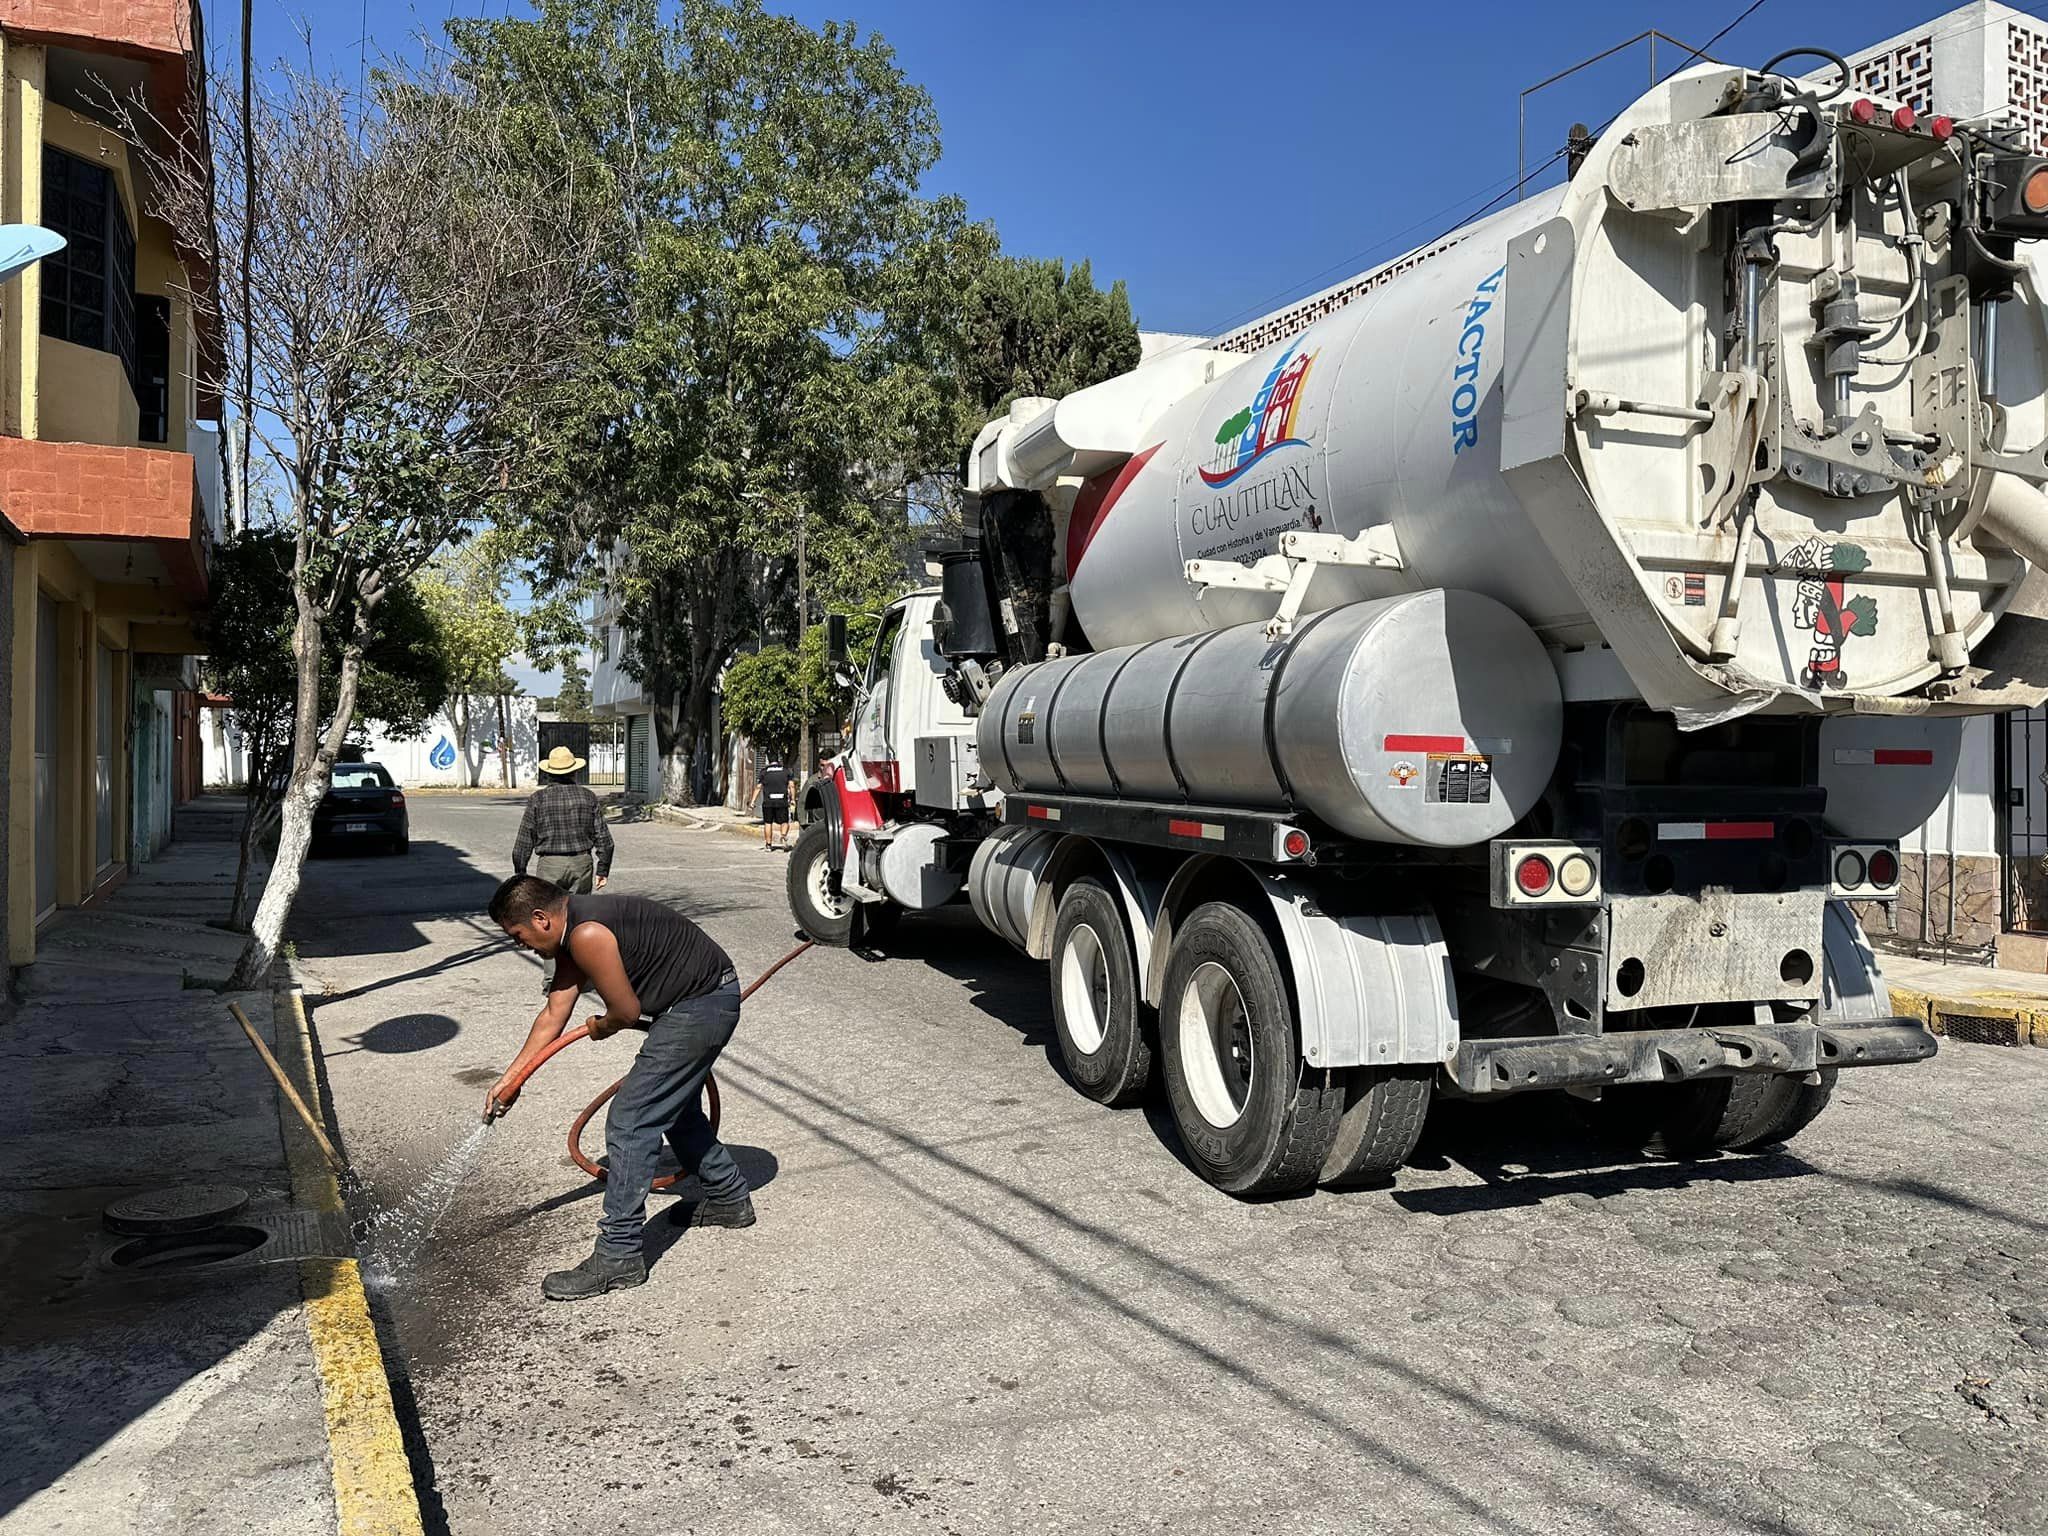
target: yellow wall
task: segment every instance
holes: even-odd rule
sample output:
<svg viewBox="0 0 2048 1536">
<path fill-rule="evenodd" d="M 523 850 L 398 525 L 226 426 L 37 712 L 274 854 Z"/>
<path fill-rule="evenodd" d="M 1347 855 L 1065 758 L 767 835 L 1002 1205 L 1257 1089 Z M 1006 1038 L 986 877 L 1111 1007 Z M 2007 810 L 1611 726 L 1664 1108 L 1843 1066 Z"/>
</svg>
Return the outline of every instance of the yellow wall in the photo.
<svg viewBox="0 0 2048 1536">
<path fill-rule="evenodd" d="M 41 336 L 39 436 L 44 441 L 88 443 L 129 447 L 139 446 L 139 408 L 119 358 L 115 354 L 74 344 L 52 336 Z"/>
<path fill-rule="evenodd" d="M 41 153 L 18 155 L 16 146 L 47 143 L 109 169 L 136 236 L 136 293 L 170 299 L 169 406 L 165 449 L 188 452 L 187 422 L 195 404 L 188 360 L 191 312 L 183 296 L 187 279 L 167 225 L 141 216 L 129 148 L 116 132 L 68 108 L 45 103 L 42 88 L 43 50 L 2 42 L 6 104 L 0 118 L 0 198 L 8 221 L 38 222 L 42 213 Z M 21 301 L 3 306 L 5 368 L 0 373 L 0 430 L 16 436 L 117 446 L 139 446 L 139 405 L 115 355 L 40 334 L 39 265 L 17 280 Z"/>
<path fill-rule="evenodd" d="M 9 828 L 7 881 L 9 964 L 29 964 L 35 957 L 34 731 L 37 684 L 35 612 L 39 591 L 56 603 L 59 654 L 57 670 L 57 899 L 60 907 L 73 906 L 92 895 L 98 874 L 95 805 L 98 643 L 110 646 L 116 739 L 112 750 L 113 864 L 121 869 L 129 843 L 132 712 L 129 703 L 133 642 L 170 639 L 174 626 L 158 622 L 167 599 L 147 588 L 97 584 L 60 541 L 34 540 L 12 551 L 15 580 L 9 658 L 13 671 L 8 818 Z"/>
<path fill-rule="evenodd" d="M 21 154 L 21 145 L 41 146 L 44 129 L 45 48 L 4 42 L 4 69 L 0 69 L 0 207 L 7 222 L 36 222 L 41 214 L 41 154 Z M 0 432 L 27 438 L 36 438 L 41 282 L 40 264 L 34 264 L 14 279 L 7 303 L 0 305 L 0 394 Z"/>
</svg>

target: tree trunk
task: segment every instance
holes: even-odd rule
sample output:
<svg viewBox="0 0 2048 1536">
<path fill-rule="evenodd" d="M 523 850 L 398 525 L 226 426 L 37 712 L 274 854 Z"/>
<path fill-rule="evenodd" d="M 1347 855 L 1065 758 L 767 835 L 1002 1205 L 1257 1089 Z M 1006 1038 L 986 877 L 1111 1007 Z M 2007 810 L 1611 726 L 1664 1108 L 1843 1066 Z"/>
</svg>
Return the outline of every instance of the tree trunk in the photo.
<svg viewBox="0 0 2048 1536">
<path fill-rule="evenodd" d="M 246 795 L 245 813 L 240 835 L 236 875 L 226 922 L 229 929 L 238 932 L 249 932 L 247 912 L 249 874 L 255 853 L 273 817 L 274 805 L 252 765 L 248 775 L 250 782 Z"/>
<path fill-rule="evenodd" d="M 496 696 L 499 734 L 498 739 L 498 750 L 502 786 L 508 790 L 513 787 L 514 779 L 511 754 L 512 746 L 507 698 L 506 694 L 500 693 Z"/>
<path fill-rule="evenodd" d="M 252 990 L 265 984 L 296 897 L 310 843 L 314 810 L 325 794 L 335 756 L 353 720 L 365 638 L 373 622 L 374 598 L 365 593 L 356 610 L 353 632 L 343 649 L 333 715 L 324 734 L 319 728 L 320 702 L 321 620 L 303 586 L 303 575 L 295 570 L 295 594 L 299 612 L 291 643 L 298 675 L 293 724 L 293 771 L 282 801 L 279 844 L 250 933 L 228 983 L 230 990 Z"/>
</svg>

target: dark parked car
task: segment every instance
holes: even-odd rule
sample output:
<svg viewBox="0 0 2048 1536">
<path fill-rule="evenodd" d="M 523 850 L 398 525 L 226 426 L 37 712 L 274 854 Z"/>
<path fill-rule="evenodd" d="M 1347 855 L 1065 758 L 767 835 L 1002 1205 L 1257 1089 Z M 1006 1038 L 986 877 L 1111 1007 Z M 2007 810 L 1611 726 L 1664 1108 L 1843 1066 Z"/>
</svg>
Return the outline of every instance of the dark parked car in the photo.
<svg viewBox="0 0 2048 1536">
<path fill-rule="evenodd" d="M 409 825 L 404 793 L 381 764 L 365 762 L 336 763 L 331 771 L 330 788 L 314 810 L 312 834 L 315 845 L 337 846 L 367 842 L 381 843 L 400 855 L 409 849 Z"/>
</svg>

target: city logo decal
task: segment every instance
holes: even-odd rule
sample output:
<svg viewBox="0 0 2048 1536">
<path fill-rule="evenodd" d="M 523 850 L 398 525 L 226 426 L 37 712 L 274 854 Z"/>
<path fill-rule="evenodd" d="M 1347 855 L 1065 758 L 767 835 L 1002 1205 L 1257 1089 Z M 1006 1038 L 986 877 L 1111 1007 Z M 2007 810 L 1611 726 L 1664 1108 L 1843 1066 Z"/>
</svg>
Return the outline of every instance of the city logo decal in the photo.
<svg viewBox="0 0 2048 1536">
<path fill-rule="evenodd" d="M 1808 662 L 1801 674 L 1801 685 L 1814 690 L 1838 690 L 1848 687 L 1849 678 L 1842 666 L 1842 650 L 1850 636 L 1867 636 L 1877 632 L 1878 610 L 1875 598 L 1863 593 L 1845 600 L 1846 579 L 1867 570 L 1871 561 L 1862 546 L 1813 536 L 1790 550 L 1778 568 L 1799 575 L 1789 614 L 1795 628 L 1809 631 L 1813 635 Z"/>
<path fill-rule="evenodd" d="M 429 753 L 429 762 L 434 769 L 444 771 L 454 766 L 456 759 L 455 750 L 446 737 L 441 736 Z"/>
<path fill-rule="evenodd" d="M 1214 452 L 1198 472 L 1202 481 L 1212 489 L 1227 486 L 1250 470 L 1261 458 L 1282 448 L 1308 446 L 1305 439 L 1294 436 L 1296 415 L 1306 379 L 1319 353 L 1296 353 L 1292 345 L 1278 358 L 1250 403 L 1226 420 L 1216 433 Z"/>
</svg>

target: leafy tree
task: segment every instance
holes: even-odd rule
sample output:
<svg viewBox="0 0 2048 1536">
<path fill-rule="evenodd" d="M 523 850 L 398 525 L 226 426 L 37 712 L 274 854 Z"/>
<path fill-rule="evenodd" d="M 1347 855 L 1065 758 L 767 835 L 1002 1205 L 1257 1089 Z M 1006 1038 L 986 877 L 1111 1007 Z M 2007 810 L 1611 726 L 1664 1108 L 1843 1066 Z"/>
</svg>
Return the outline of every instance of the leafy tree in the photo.
<svg viewBox="0 0 2048 1536">
<path fill-rule="evenodd" d="M 223 543 L 213 554 L 212 600 L 201 624 L 207 652 L 202 671 L 208 688 L 231 699 L 230 713 L 244 742 L 247 801 L 236 880 L 227 920 L 236 929 L 243 928 L 251 853 L 275 822 L 289 761 L 298 674 L 291 647 L 296 618 L 291 587 L 293 540 L 275 529 L 251 529 Z M 413 583 L 401 582 L 385 596 L 380 622 L 360 661 L 357 722 L 376 721 L 398 737 L 420 734 L 446 699 L 450 683 L 432 623 Z M 335 699 L 344 659 L 340 635 L 330 634 L 321 659 L 322 698 Z"/>
<path fill-rule="evenodd" d="M 548 461 L 588 293 L 580 281 L 588 235 L 561 187 L 510 154 L 501 107 L 470 83 L 394 66 L 364 77 L 276 68 L 244 102 L 223 80 L 196 93 L 206 109 L 192 121 L 157 122 L 141 95 L 104 103 L 145 168 L 150 210 L 176 228 L 216 232 L 183 296 L 225 339 L 201 358 L 204 386 L 221 393 L 272 467 L 291 550 L 293 691 L 290 756 L 278 852 L 231 986 L 253 988 L 266 976 L 297 893 L 314 811 L 358 713 L 366 654 L 377 639 L 391 594 L 450 540 L 521 505 L 538 466 Z M 322 663 L 334 643 L 340 661 L 330 681 Z"/>
<path fill-rule="evenodd" d="M 856 685 L 865 675 L 880 623 L 881 613 L 879 608 L 847 615 L 847 661 L 835 666 L 827 657 L 825 624 L 816 624 L 806 631 L 801 644 L 798 681 L 804 696 L 829 715 L 840 728 L 851 722 L 856 702 Z"/>
<path fill-rule="evenodd" d="M 666 14 L 656 0 L 540 0 L 534 19 L 455 22 L 448 30 L 461 76 L 522 105 L 507 142 L 558 177 L 575 176 L 581 217 L 601 223 L 604 237 L 585 284 L 604 323 L 574 348 L 593 362 L 567 418 L 571 440 L 559 463 L 564 519 L 555 572 L 573 576 L 592 549 L 623 552 L 624 662 L 653 702 L 663 799 L 712 798 L 715 773 L 713 691 L 720 673 L 769 600 L 780 607 L 790 591 L 781 558 L 807 531 L 813 590 L 822 603 L 894 580 L 905 524 L 903 484 L 956 456 L 961 275 L 988 257 L 993 236 L 968 224 L 958 200 L 922 198 L 916 187 L 940 151 L 934 110 L 881 41 L 838 22 L 811 29 L 752 0 L 703 0 Z"/>
<path fill-rule="evenodd" d="M 506 670 L 520 647 L 520 620 L 505 599 L 503 571 L 487 541 L 479 541 L 442 558 L 420 579 L 421 592 L 433 625 L 438 650 L 452 685 L 450 707 L 458 739 L 458 747 L 471 788 L 480 780 L 482 757 L 471 753 L 478 700 L 498 700 L 501 716 L 504 697 L 517 689 Z M 501 776 L 509 788 L 510 776 L 502 733 L 498 739 Z"/>
<path fill-rule="evenodd" d="M 798 655 L 787 646 L 769 646 L 735 659 L 726 669 L 722 684 L 723 717 L 728 729 L 747 738 L 757 749 L 787 754 L 795 749 L 804 720 L 804 709 L 798 683 Z"/>
<path fill-rule="evenodd" d="M 558 664 L 561 680 L 560 688 L 552 706 L 559 719 L 584 723 L 593 719 L 592 704 L 588 672 L 572 654 L 561 658 Z"/>
<path fill-rule="evenodd" d="M 1060 397 L 1136 368 L 1141 353 L 1138 333 L 1124 284 L 1120 279 L 1106 291 L 1096 288 L 1090 263 L 1084 260 L 1070 267 L 1058 259 L 1001 257 L 984 265 L 968 296 L 961 366 L 966 398 L 975 416 L 960 447 L 964 449 L 981 426 L 1019 396 Z"/>
</svg>

